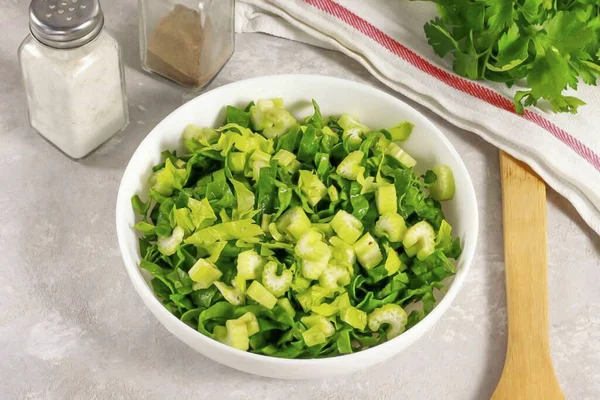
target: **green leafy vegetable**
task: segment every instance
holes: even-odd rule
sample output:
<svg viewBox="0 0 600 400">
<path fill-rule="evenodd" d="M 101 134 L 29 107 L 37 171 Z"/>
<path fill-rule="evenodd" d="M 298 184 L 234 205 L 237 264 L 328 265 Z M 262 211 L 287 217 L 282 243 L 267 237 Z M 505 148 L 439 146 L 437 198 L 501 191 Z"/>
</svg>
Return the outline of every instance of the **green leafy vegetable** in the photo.
<svg viewBox="0 0 600 400">
<path fill-rule="evenodd" d="M 470 79 L 482 79 L 505 83 L 509 86 L 526 84 L 527 88 L 516 92 L 514 102 L 516 111 L 523 114 L 525 106 L 536 106 L 542 100 L 549 103 L 553 111 L 576 113 L 579 106 L 586 104 L 581 99 L 563 94 L 569 88 L 577 89 L 579 77 L 587 84 L 595 85 L 600 72 L 600 4 L 593 0 L 485 0 L 481 1 L 467 0 L 450 1 L 446 0 L 435 0 L 440 16 L 425 24 L 424 31 L 429 43 L 441 58 L 450 53 L 454 58 L 453 68 L 456 73 Z"/>
<path fill-rule="evenodd" d="M 352 353 L 391 339 L 422 320 L 435 307 L 434 289 L 443 289 L 443 280 L 456 273 L 452 260 L 460 256 L 461 247 L 444 215 L 440 202 L 452 198 L 456 189 L 451 168 L 441 165 L 417 177 L 412 168 L 417 162 L 393 141 L 409 140 L 414 126 L 407 120 L 389 129 L 372 130 L 348 113 L 338 117 L 324 116 L 314 99 L 314 113 L 300 123 L 283 107 L 282 99 L 260 100 L 243 109 L 227 106 L 225 126 L 215 129 L 187 125 L 181 139 L 189 154 L 162 152 L 163 162 L 153 167 L 148 192 L 132 197 L 132 207 L 141 219 L 132 227 L 140 234 L 140 268 L 150 274 L 153 291 L 171 313 L 202 334 L 240 350 L 281 358 L 313 358 Z M 575 44 L 564 38 L 561 48 L 572 48 Z M 494 24 L 506 24 L 505 16 L 498 16 Z M 414 310 L 408 316 L 404 309 L 412 302 Z"/>
</svg>

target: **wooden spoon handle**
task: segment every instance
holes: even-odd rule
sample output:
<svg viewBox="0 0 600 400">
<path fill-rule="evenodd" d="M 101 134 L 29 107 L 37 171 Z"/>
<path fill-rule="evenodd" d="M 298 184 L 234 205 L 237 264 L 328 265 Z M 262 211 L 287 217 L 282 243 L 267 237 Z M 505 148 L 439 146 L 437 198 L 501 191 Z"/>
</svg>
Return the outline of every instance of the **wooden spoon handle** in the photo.
<svg viewBox="0 0 600 400">
<path fill-rule="evenodd" d="M 501 151 L 500 160 L 502 184 L 506 284 L 508 323 L 508 343 L 507 356 L 502 378 L 493 398 L 498 399 L 549 399 L 562 398 L 554 373 L 550 355 L 548 313 L 547 270 L 547 252 L 546 191 L 544 182 L 527 166 Z"/>
</svg>

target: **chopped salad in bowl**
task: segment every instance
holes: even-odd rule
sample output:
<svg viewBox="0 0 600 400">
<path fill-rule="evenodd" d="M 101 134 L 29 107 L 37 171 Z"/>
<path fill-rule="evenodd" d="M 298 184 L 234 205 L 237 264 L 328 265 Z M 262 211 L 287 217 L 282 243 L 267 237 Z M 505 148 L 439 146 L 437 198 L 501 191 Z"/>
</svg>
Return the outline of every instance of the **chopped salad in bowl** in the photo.
<svg viewBox="0 0 600 400">
<path fill-rule="evenodd" d="M 188 124 L 181 136 L 184 151 L 163 151 L 162 162 L 152 167 L 147 192 L 136 194 L 131 200 L 139 219 L 134 227 L 139 233 L 140 267 L 151 275 L 151 288 L 168 311 L 201 334 L 239 350 L 282 358 L 319 358 L 354 353 L 395 338 L 421 321 L 436 306 L 436 291 L 444 288 L 444 281 L 456 273 L 453 261 L 460 257 L 462 247 L 442 209 L 442 202 L 452 199 L 456 191 L 453 170 L 444 163 L 418 174 L 414 169 L 418 161 L 403 148 L 402 142 L 409 138 L 413 129 L 412 121 L 400 121 L 395 127 L 368 127 L 351 114 L 324 116 L 313 99 L 314 114 L 299 121 L 286 109 L 281 98 L 252 101 L 245 109 L 227 106 L 223 123 L 218 129 Z"/>
</svg>

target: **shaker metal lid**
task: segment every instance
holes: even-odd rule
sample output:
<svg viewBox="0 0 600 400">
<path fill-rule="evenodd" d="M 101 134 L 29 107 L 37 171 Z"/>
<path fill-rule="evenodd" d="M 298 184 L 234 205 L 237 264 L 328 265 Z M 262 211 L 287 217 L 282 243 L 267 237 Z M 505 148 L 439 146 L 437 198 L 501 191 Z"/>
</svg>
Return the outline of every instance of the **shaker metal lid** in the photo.
<svg viewBox="0 0 600 400">
<path fill-rule="evenodd" d="M 51 47 L 60 48 L 73 48 L 83 46 L 95 38 L 101 32 L 104 22 L 104 17 L 98 0 L 32 0 L 29 11 L 30 31 L 37 40 Z"/>
</svg>

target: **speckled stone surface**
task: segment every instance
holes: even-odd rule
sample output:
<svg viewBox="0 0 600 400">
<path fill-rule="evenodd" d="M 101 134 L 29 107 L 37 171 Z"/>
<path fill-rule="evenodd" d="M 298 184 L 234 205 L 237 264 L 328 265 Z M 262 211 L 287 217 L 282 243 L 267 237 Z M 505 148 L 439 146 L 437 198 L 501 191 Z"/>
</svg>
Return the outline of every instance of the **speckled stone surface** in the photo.
<svg viewBox="0 0 600 400">
<path fill-rule="evenodd" d="M 131 116 L 130 126 L 86 159 L 75 163 L 56 150 L 28 127 L 26 106 L 16 56 L 18 45 L 27 33 L 27 0 L 0 0 L 0 259 L 0 399 L 175 399 L 195 398 L 218 399 L 486 399 L 491 394 L 502 370 L 506 345 L 506 324 L 501 223 L 501 200 L 497 150 L 469 132 L 454 128 L 423 108 L 412 104 L 439 125 L 461 154 L 474 180 L 480 205 L 481 237 L 470 275 L 458 298 L 433 331 L 390 361 L 354 375 L 323 381 L 281 381 L 256 377 L 221 366 L 192 351 L 163 328 L 142 303 L 130 283 L 120 258 L 113 221 L 116 192 L 126 163 L 141 140 L 155 124 L 192 95 L 164 81 L 149 76 L 141 71 L 138 60 L 136 3 L 132 1 L 103 0 L 108 26 L 123 46 Z M 550 321 L 552 353 L 558 378 L 568 399 L 599 399 L 600 391 L 600 241 L 566 201 L 550 190 L 548 196 Z M 359 65 L 339 54 L 262 35 L 238 35 L 236 54 L 208 89 L 245 78 L 276 73 L 319 73 L 364 82 L 386 90 Z"/>
</svg>

